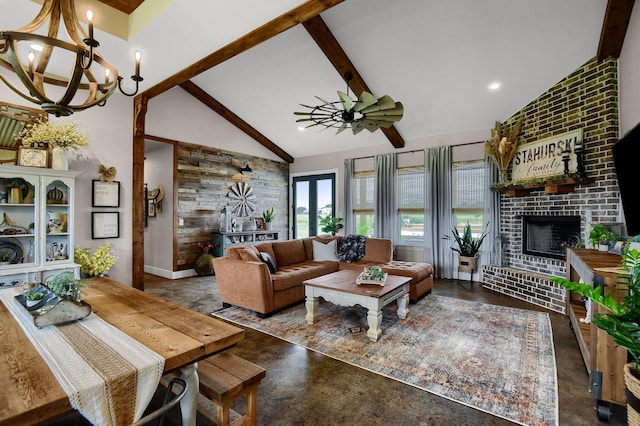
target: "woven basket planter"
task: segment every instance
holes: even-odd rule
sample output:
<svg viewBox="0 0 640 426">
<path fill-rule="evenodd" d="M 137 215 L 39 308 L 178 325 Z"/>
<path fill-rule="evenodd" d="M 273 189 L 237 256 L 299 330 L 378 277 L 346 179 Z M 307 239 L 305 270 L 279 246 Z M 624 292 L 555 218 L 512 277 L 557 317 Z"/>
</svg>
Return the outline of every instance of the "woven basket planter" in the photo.
<svg viewBox="0 0 640 426">
<path fill-rule="evenodd" d="M 632 375 L 631 367 L 635 364 L 631 363 L 624 364 L 625 387 L 627 403 L 627 420 L 629 426 L 640 426 L 640 379 L 633 374 Z"/>
<path fill-rule="evenodd" d="M 458 270 L 461 272 L 475 272 L 477 268 L 477 263 L 478 257 L 477 255 L 473 257 L 461 256 L 459 256 L 459 266 Z"/>
</svg>

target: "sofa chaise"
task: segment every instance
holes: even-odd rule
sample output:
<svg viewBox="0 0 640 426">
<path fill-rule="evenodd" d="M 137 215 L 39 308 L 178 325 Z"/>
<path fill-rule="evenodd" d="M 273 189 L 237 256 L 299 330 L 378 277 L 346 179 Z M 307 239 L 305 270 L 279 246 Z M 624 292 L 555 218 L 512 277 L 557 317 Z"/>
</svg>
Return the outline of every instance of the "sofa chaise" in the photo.
<svg viewBox="0 0 640 426">
<path fill-rule="evenodd" d="M 364 256 L 353 262 L 343 262 L 330 255 L 331 248 L 339 245 L 343 237 L 336 237 L 315 237 L 283 241 L 267 242 L 255 245 L 227 248 L 225 257 L 214 258 L 214 267 L 221 300 L 226 305 L 234 305 L 254 311 L 260 315 L 265 316 L 290 305 L 303 301 L 305 297 L 303 281 L 344 269 L 363 270 L 365 266 L 379 265 L 389 274 L 411 277 L 410 288 L 410 299 L 413 303 L 431 290 L 433 285 L 433 268 L 431 264 L 419 262 L 392 261 L 393 247 L 390 239 L 366 238 Z"/>
</svg>

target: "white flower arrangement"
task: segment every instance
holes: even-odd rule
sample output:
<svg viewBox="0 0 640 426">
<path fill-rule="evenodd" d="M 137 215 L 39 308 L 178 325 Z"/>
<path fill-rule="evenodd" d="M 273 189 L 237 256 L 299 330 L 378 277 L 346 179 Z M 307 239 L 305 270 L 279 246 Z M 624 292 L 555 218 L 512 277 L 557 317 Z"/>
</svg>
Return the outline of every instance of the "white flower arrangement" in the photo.
<svg viewBox="0 0 640 426">
<path fill-rule="evenodd" d="M 90 143 L 88 137 L 78 129 L 79 123 L 74 120 L 66 120 L 68 121 L 46 122 L 38 122 L 32 125 L 27 125 L 20 134 L 23 145 L 28 146 L 36 145 L 39 143 L 46 143 L 51 147 L 61 148 L 65 150 L 72 149 L 76 150 L 88 147 Z"/>
</svg>

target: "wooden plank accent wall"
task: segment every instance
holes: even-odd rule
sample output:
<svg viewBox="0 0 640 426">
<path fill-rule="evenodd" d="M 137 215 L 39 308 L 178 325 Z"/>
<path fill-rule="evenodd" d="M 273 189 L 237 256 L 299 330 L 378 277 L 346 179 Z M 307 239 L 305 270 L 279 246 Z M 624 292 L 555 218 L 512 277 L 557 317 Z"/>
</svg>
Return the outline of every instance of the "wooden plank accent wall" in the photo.
<svg viewBox="0 0 640 426">
<path fill-rule="evenodd" d="M 211 232 L 219 229 L 221 213 L 230 200 L 227 195 L 232 185 L 239 181 L 232 178 L 247 163 L 253 171 L 244 174 L 249 178 L 243 181 L 254 188 L 256 209 L 253 216 L 260 217 L 263 211 L 273 207 L 275 215 L 274 231 L 279 231 L 282 239 L 287 235 L 288 226 L 288 192 L 289 164 L 209 147 L 179 142 L 177 146 L 177 171 L 176 175 L 177 187 L 176 197 L 177 211 L 176 224 L 182 219 L 184 224 L 178 226 L 177 238 L 178 252 L 177 269 L 183 270 L 192 268 L 195 260 L 201 252 L 194 243 L 211 241 Z"/>
</svg>

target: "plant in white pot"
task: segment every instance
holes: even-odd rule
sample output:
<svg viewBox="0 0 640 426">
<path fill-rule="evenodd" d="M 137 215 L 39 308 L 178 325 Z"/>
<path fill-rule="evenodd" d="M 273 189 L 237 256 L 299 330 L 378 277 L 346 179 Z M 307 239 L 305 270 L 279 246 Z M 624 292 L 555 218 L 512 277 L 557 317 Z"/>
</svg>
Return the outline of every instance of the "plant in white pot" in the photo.
<svg viewBox="0 0 640 426">
<path fill-rule="evenodd" d="M 42 143 L 47 143 L 51 151 L 51 168 L 54 169 L 64 170 L 68 169 L 68 162 L 67 153 L 69 149 L 77 150 L 81 148 L 85 148 L 89 146 L 89 140 L 87 136 L 78 129 L 79 123 L 74 120 L 62 120 L 60 121 L 47 121 L 37 122 L 32 125 L 27 125 L 20 134 L 22 140 L 22 144 L 26 146 L 36 146 Z"/>
<path fill-rule="evenodd" d="M 263 218 L 265 223 L 265 227 L 269 232 L 272 228 L 272 224 L 274 217 L 274 209 L 273 207 L 269 210 L 267 210 L 263 212 Z"/>
<path fill-rule="evenodd" d="M 628 351 L 633 361 L 624 365 L 625 384 L 627 389 L 635 399 L 640 398 L 640 251 L 633 249 L 627 249 L 622 254 L 621 268 L 627 272 L 621 275 L 620 284 L 628 287 L 628 292 L 622 299 L 616 298 L 611 291 L 603 295 L 603 287 L 569 281 L 558 277 L 552 277 L 550 280 L 572 291 L 589 298 L 593 302 L 605 307 L 610 313 L 595 313 L 591 322 L 611 336 L 615 343 Z M 628 403 L 627 409 L 628 425 L 640 425 L 640 412 Z"/>
<path fill-rule="evenodd" d="M 452 250 L 459 253 L 459 272 L 475 272 L 477 268 L 477 260 L 479 251 L 487 232 L 483 232 L 479 237 L 474 238 L 471 226 L 468 221 L 462 233 L 462 235 L 454 225 L 451 236 L 447 235 L 442 238 L 452 240 L 457 244 L 457 247 L 451 247 Z"/>
</svg>

